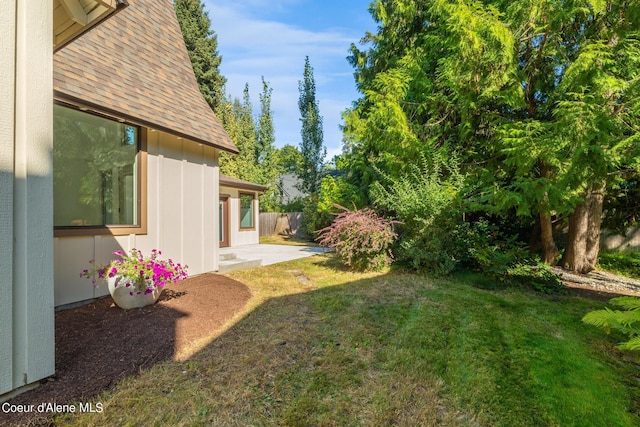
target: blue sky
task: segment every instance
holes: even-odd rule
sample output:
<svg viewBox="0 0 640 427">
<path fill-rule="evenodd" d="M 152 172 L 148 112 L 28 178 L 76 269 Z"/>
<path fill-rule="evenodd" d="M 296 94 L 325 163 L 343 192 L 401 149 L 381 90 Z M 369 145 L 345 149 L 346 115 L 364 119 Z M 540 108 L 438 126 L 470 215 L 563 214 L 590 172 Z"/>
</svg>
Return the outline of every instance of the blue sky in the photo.
<svg viewBox="0 0 640 427">
<path fill-rule="evenodd" d="M 277 147 L 287 144 L 298 146 L 300 139 L 300 114 L 298 108 L 298 81 L 302 79 L 304 67 L 304 59 L 307 54 L 313 67 L 320 112 L 324 120 L 324 142 L 327 149 L 327 161 L 341 152 L 341 113 L 359 97 L 353 76 L 353 69 L 346 59 L 351 42 L 357 44 L 367 31 L 375 32 L 376 25 L 368 11 L 369 0 L 203 0 L 214 30 L 217 35 L 219 52 L 222 56 L 221 72 L 227 79 L 226 91 L 233 96 L 241 99 L 245 83 L 248 83 L 255 113 L 259 112 L 259 95 L 262 90 L 261 75 L 273 87 L 272 106 Z"/>
</svg>

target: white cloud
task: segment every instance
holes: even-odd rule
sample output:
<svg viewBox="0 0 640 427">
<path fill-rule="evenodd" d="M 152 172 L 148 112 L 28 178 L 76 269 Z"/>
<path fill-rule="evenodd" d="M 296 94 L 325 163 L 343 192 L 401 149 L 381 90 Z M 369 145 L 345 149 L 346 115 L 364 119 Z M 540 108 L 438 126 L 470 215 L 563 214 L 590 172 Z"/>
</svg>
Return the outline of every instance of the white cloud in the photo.
<svg viewBox="0 0 640 427">
<path fill-rule="evenodd" d="M 314 69 L 320 112 L 324 119 L 324 137 L 329 159 L 340 150 L 341 133 L 338 127 L 341 122 L 341 114 L 358 96 L 352 74 L 353 70 L 346 60 L 350 43 L 358 41 L 362 33 L 355 30 L 342 30 L 331 28 L 318 31 L 311 31 L 295 25 L 257 17 L 261 10 L 278 11 L 300 2 L 300 0 L 251 0 L 242 2 L 210 0 L 205 2 L 213 28 L 218 38 L 218 49 L 223 58 L 220 72 L 227 78 L 227 92 L 235 97 L 241 98 L 245 83 L 249 84 L 254 110 L 259 112 L 259 95 L 262 89 L 261 75 L 273 88 L 272 105 L 277 147 L 286 144 L 298 145 L 300 138 L 300 126 L 298 104 L 298 81 L 302 79 L 305 56 L 309 56 L 311 65 Z"/>
</svg>

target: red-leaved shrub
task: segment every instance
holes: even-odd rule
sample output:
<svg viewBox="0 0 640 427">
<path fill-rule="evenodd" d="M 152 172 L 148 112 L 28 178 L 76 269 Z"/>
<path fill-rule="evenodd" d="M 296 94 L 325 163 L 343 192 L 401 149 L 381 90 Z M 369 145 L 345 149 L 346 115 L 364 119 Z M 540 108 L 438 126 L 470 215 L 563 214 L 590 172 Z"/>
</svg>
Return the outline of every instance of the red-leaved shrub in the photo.
<svg viewBox="0 0 640 427">
<path fill-rule="evenodd" d="M 392 226 L 394 222 L 379 216 L 371 209 L 367 208 L 352 211 L 339 205 L 334 206 L 345 211 L 336 217 L 331 225 L 318 231 L 318 236 L 317 240 L 321 246 L 335 249 L 338 259 L 347 266 L 359 271 L 380 270 L 391 264 L 392 256 L 390 248 L 396 236 Z"/>
</svg>

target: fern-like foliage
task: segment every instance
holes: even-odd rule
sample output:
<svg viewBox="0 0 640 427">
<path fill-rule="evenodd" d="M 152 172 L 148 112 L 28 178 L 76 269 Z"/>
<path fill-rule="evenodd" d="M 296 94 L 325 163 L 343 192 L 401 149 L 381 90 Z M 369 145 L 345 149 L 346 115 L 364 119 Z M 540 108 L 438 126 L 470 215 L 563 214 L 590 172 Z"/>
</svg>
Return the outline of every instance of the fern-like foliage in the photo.
<svg viewBox="0 0 640 427">
<path fill-rule="evenodd" d="M 617 348 L 628 350 L 640 350 L 640 298 L 632 297 L 619 297 L 611 299 L 610 303 L 623 309 L 624 310 L 613 310 L 609 308 L 593 311 L 583 317 L 583 322 L 602 328 L 608 333 L 614 330 L 620 331 L 629 337 L 628 341 L 619 344 Z"/>
</svg>

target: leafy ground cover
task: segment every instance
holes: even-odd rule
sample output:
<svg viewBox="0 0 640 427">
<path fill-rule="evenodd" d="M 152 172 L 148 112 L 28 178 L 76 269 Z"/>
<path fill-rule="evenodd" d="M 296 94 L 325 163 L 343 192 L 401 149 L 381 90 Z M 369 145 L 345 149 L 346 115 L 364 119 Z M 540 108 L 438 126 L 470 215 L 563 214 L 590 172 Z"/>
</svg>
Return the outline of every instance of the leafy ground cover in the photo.
<svg viewBox="0 0 640 427">
<path fill-rule="evenodd" d="M 597 267 L 602 270 L 621 275 L 633 278 L 640 279 L 640 252 L 618 252 L 614 253 L 600 253 Z"/>
<path fill-rule="evenodd" d="M 97 399 L 104 405 L 103 413 L 62 415 L 54 420 L 61 425 L 314 425 L 529 426 L 533 425 L 618 426 L 640 425 L 640 372 L 636 363 L 624 360 L 614 346 L 621 337 L 604 335 L 601 331 L 580 321 L 586 312 L 606 306 L 606 302 L 572 293 L 547 297 L 522 288 L 499 289 L 487 285 L 485 278 L 469 274 L 439 280 L 397 272 L 356 274 L 338 269 L 330 256 L 317 256 L 286 263 L 233 273 L 232 277 L 248 285 L 253 296 L 245 311 L 214 340 L 185 362 L 165 362 L 121 383 Z"/>
</svg>

